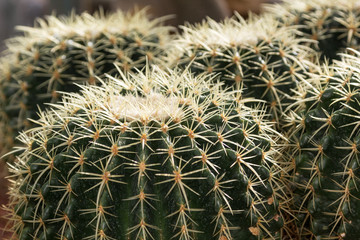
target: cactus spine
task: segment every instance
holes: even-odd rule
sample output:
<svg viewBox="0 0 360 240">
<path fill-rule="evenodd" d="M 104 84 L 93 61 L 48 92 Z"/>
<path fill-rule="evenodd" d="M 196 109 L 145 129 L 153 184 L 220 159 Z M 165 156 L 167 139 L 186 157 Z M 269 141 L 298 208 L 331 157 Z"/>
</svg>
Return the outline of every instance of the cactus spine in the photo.
<svg viewBox="0 0 360 240">
<path fill-rule="evenodd" d="M 37 238 L 42 239 L 182 239 L 281 239 L 283 220 L 280 209 L 283 196 L 281 181 L 282 170 L 274 159 L 275 153 L 279 150 L 276 146 L 274 132 L 262 118 L 262 111 L 246 108 L 238 92 L 224 93 L 218 85 L 210 84 L 208 77 L 193 77 L 186 72 L 181 75 L 171 71 L 167 73 L 156 69 L 145 74 L 131 75 L 129 79 L 112 80 L 102 87 L 83 87 L 82 95 L 72 93 L 65 95 L 61 104 L 53 105 L 54 109 L 43 113 L 37 128 L 33 129 L 22 135 L 22 141 L 27 147 L 12 167 L 13 178 L 11 190 L 10 217 L 14 233 L 21 240 Z"/>
<path fill-rule="evenodd" d="M 76 84 L 94 84 L 98 82 L 95 76 L 101 76 L 105 73 L 113 74 L 117 72 L 114 64 L 125 71 L 131 71 L 135 68 L 143 68 L 147 58 L 150 63 L 157 62 L 169 37 L 168 33 L 169 27 L 162 26 L 163 18 L 148 20 L 145 9 L 131 14 L 119 11 L 112 14 L 106 15 L 101 11 L 93 16 L 86 13 L 79 16 L 74 14 L 69 17 L 58 18 L 54 16 L 49 16 L 45 19 L 38 19 L 36 27 L 18 27 L 24 36 L 9 39 L 7 45 L 8 49 L 0 64 L 0 120 L 4 134 L 3 138 L 11 141 L 0 140 L 0 148 L 7 152 L 11 147 L 14 137 L 18 131 L 30 128 L 32 124 L 28 119 L 37 119 L 37 108 L 44 109 L 47 103 L 53 103 L 59 101 L 63 92 L 75 92 L 80 90 Z"/>
</svg>

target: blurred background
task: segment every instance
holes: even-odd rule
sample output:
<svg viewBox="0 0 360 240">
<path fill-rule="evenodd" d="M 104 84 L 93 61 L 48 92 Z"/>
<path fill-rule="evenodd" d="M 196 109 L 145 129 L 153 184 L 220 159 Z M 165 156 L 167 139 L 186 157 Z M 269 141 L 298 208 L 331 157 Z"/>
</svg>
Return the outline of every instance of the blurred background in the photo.
<svg viewBox="0 0 360 240">
<path fill-rule="evenodd" d="M 107 11 L 114 11 L 117 9 L 127 10 L 131 9 L 136 5 L 140 7 L 150 6 L 150 13 L 152 17 L 157 17 L 167 15 L 175 15 L 167 24 L 175 26 L 188 22 L 192 23 L 201 21 L 204 17 L 209 16 L 214 19 L 218 20 L 231 15 L 234 11 L 238 11 L 242 15 L 246 17 L 249 11 L 259 13 L 261 4 L 274 2 L 278 0 L 0 0 L 0 50 L 4 50 L 4 40 L 16 34 L 16 30 L 14 30 L 14 26 L 19 25 L 25 25 L 32 26 L 35 18 L 54 13 L 62 15 L 67 14 L 73 9 L 78 13 L 85 11 L 92 13 L 97 10 L 101 6 Z"/>
</svg>

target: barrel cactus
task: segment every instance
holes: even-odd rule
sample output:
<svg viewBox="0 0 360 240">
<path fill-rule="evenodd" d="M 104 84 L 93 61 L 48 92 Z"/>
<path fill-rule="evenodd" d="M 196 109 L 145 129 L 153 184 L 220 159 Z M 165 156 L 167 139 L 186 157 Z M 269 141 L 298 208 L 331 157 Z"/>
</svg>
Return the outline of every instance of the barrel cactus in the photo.
<svg viewBox="0 0 360 240">
<path fill-rule="evenodd" d="M 342 61 L 336 61 L 333 67 L 324 66 L 324 75 L 315 77 L 303 87 L 303 98 L 299 98 L 296 111 L 288 114 L 290 122 L 294 127 L 290 130 L 289 135 L 293 145 L 289 151 L 295 168 L 294 175 L 294 206 L 298 220 L 299 234 L 300 238 L 323 239 L 360 239 L 360 233 L 359 227 L 360 221 L 360 192 L 359 188 L 360 180 L 359 156 L 360 136 L 359 126 L 360 100 L 360 54 L 356 52 L 356 56 L 344 55 Z"/>
<path fill-rule="evenodd" d="M 94 84 L 98 82 L 95 76 L 100 76 L 104 73 L 113 74 L 117 72 L 114 64 L 125 71 L 132 71 L 136 68 L 142 69 L 147 60 L 151 63 L 158 62 L 168 40 L 170 28 L 162 25 L 164 18 L 149 20 L 145 8 L 132 14 L 120 11 L 107 15 L 102 12 L 92 15 L 85 13 L 79 16 L 74 14 L 68 17 L 62 17 L 49 16 L 45 19 L 38 19 L 35 27 L 18 27 L 22 35 L 8 40 L 6 50 L 0 62 L 0 121 L 4 129 L 4 136 L 0 141 L 0 147 L 6 152 L 12 147 L 14 137 L 19 130 L 27 129 L 33 125 L 27 118 L 37 119 L 37 108 L 44 109 L 47 103 L 53 103 L 61 99 L 62 92 L 75 92 L 80 90 L 76 84 Z"/>
<path fill-rule="evenodd" d="M 269 6 L 270 11 L 274 13 L 278 19 L 286 25 L 298 25 L 300 34 L 298 35 L 315 41 L 309 45 L 322 53 L 322 58 L 335 59 L 339 58 L 337 54 L 344 51 L 347 47 L 359 49 L 360 33 L 360 8 L 359 1 L 355 0 L 334 0 L 330 1 L 324 0 L 303 0 L 297 1 L 285 0 L 281 4 Z"/>
<path fill-rule="evenodd" d="M 27 146 L 12 167 L 11 202 L 8 206 L 10 219 L 14 238 L 22 240 L 33 239 L 135 239 L 179 239 L 184 240 L 223 239 L 281 239 L 284 221 L 282 214 L 284 199 L 282 180 L 283 171 L 276 160 L 276 152 L 280 150 L 274 141 L 276 132 L 269 127 L 269 123 L 262 120 L 262 110 L 246 108 L 239 92 L 223 92 L 218 84 L 212 84 L 208 76 L 193 77 L 188 73 L 166 72 L 155 68 L 150 71 L 118 80 L 114 78 L 101 87 L 93 86 L 84 86 L 81 94 L 65 94 L 62 103 L 54 105 L 52 109 L 42 113 L 37 127 L 28 131 L 20 136 L 21 141 Z"/>
<path fill-rule="evenodd" d="M 221 81 L 225 83 L 224 88 L 242 88 L 244 96 L 265 100 L 273 121 L 279 123 L 282 113 L 291 100 L 290 96 L 300 80 L 306 77 L 305 73 L 311 69 L 311 63 L 307 60 L 314 54 L 309 48 L 303 45 L 303 39 L 296 38 L 293 27 L 281 27 L 279 23 L 275 21 L 271 15 L 265 15 L 261 17 L 251 16 L 246 22 L 241 16 L 237 15 L 220 23 L 208 18 L 200 24 L 182 26 L 183 33 L 175 41 L 175 45 L 168 54 L 170 58 L 169 62 L 184 68 L 189 68 L 194 74 L 207 73 L 215 73 Z"/>
</svg>

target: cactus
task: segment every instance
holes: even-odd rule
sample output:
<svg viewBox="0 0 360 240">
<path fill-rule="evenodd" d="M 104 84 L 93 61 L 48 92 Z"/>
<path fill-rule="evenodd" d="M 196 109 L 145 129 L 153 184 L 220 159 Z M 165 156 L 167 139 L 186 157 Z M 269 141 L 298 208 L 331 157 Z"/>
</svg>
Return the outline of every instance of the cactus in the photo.
<svg viewBox="0 0 360 240">
<path fill-rule="evenodd" d="M 65 94 L 61 104 L 54 104 L 52 109 L 42 113 L 37 127 L 22 134 L 19 139 L 27 146 L 12 167 L 11 202 L 8 206 L 14 238 L 22 240 L 31 239 L 135 239 L 176 239 L 185 240 L 220 239 L 281 239 L 283 220 L 281 210 L 284 196 L 281 181 L 282 170 L 275 158 L 279 149 L 274 141 L 276 133 L 263 118 L 262 109 L 251 109 L 245 106 L 239 91 L 225 92 L 207 76 L 194 77 L 188 73 L 166 72 L 155 68 L 145 73 L 122 75 L 122 81 L 112 78 L 103 87 L 83 86 L 82 95 L 74 93 Z"/>
<path fill-rule="evenodd" d="M 37 108 L 44 109 L 47 103 L 54 103 L 61 99 L 62 92 L 78 92 L 80 87 L 74 84 L 94 84 L 98 82 L 95 76 L 100 76 L 104 73 L 113 74 L 117 73 L 114 63 L 125 71 L 132 71 L 136 68 L 142 69 L 147 59 L 150 63 L 158 62 L 169 36 L 168 32 L 170 28 L 162 25 L 164 18 L 148 20 L 145 8 L 132 14 L 119 11 L 112 14 L 106 15 L 101 11 L 92 16 L 86 13 L 79 16 L 73 14 L 68 17 L 58 18 L 54 16 L 49 16 L 45 19 L 38 19 L 36 27 L 18 27 L 23 36 L 16 37 L 8 40 L 7 45 L 8 49 L 0 62 L 0 121 L 4 131 L 0 146 L 6 152 L 12 147 L 14 137 L 18 131 L 30 128 L 33 124 L 27 118 L 37 119 Z"/>
<path fill-rule="evenodd" d="M 360 33 L 359 27 L 360 17 L 360 8 L 359 1 L 355 0 L 334 0 L 330 1 L 324 0 L 303 0 L 299 1 L 285 0 L 284 3 L 276 5 L 269 6 L 270 12 L 273 12 L 278 19 L 286 25 L 292 26 L 297 24 L 300 32 L 298 35 L 315 41 L 309 45 L 313 48 L 322 53 L 322 57 L 330 59 L 330 60 L 339 58 L 337 54 L 340 52 L 344 52 L 346 48 L 351 47 L 349 48 L 359 49 Z"/>
<path fill-rule="evenodd" d="M 289 150 L 295 168 L 293 178 L 295 186 L 294 193 L 294 208 L 297 213 L 300 239 L 360 239 L 360 231 L 358 227 L 360 223 L 360 193 L 359 186 L 360 182 L 359 159 L 360 133 L 359 129 L 360 97 L 360 53 L 355 53 L 356 56 L 344 55 L 341 61 L 334 60 L 335 65 L 331 67 L 324 66 L 323 74 L 306 83 L 296 104 L 296 110 L 288 113 L 290 124 L 294 125 L 288 134 L 293 144 Z"/>
<path fill-rule="evenodd" d="M 305 72 L 311 68 L 311 63 L 307 61 L 308 56 L 314 54 L 308 48 L 302 45 L 302 39 L 296 39 L 293 29 L 289 27 L 279 27 L 279 23 L 275 21 L 271 15 L 266 15 L 260 18 L 253 16 L 246 22 L 241 16 L 237 15 L 220 23 L 209 18 L 200 24 L 183 26 L 183 33 L 178 38 L 169 54 L 171 66 L 178 65 L 183 68 L 188 68 L 195 74 L 204 73 L 216 73 L 221 81 L 225 83 L 225 88 L 243 88 L 243 95 L 265 101 L 273 120 L 279 124 L 281 114 L 291 100 L 292 91 L 301 79 L 306 77 Z"/>
</svg>

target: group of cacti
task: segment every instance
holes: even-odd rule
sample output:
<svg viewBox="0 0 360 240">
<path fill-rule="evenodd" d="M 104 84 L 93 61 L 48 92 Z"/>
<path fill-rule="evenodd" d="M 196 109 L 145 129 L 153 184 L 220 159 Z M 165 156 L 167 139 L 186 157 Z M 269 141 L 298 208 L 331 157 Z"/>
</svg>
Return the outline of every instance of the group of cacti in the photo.
<svg viewBox="0 0 360 240">
<path fill-rule="evenodd" d="M 316 239 L 360 239 L 360 143 L 360 53 L 356 52 L 359 36 L 360 4 L 356 1 L 337 0 L 332 2 L 303 0 L 297 5 L 288 0 L 284 4 L 267 7 L 268 12 L 245 20 L 237 14 L 220 22 L 208 19 L 198 24 L 181 26 L 181 34 L 174 34 L 171 27 L 164 26 L 163 19 L 148 20 L 145 10 L 129 14 L 119 12 L 108 15 L 101 12 L 94 16 L 86 14 L 59 19 L 53 16 L 38 21 L 35 28 L 22 27 L 23 36 L 10 39 L 0 62 L 0 148 L 10 169 L 9 203 L 5 206 L 8 222 L 5 231 L 10 232 L 10 239 L 40 240 L 169 240 Z"/>
</svg>

